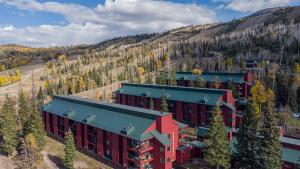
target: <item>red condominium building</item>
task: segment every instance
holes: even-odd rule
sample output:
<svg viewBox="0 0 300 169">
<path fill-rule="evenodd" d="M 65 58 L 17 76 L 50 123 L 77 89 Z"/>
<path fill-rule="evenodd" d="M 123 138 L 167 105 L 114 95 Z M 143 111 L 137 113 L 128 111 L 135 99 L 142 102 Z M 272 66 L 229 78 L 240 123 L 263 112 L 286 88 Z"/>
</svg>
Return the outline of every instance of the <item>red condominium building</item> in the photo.
<svg viewBox="0 0 300 169">
<path fill-rule="evenodd" d="M 201 79 L 204 83 L 205 87 L 210 88 L 230 89 L 230 83 L 234 84 L 237 94 L 235 95 L 237 112 L 240 116 L 242 114 L 245 109 L 245 108 L 250 91 L 250 89 L 254 82 L 252 73 L 249 72 L 245 73 L 237 73 L 215 72 L 202 72 L 200 75 L 194 74 L 191 72 L 177 72 L 176 75 L 177 86 L 180 86 L 193 87 L 197 78 Z"/>
<path fill-rule="evenodd" d="M 206 81 L 206 87 L 211 88 L 215 87 L 223 89 L 228 89 L 229 85 L 228 87 L 229 82 L 233 82 L 236 86 L 236 87 L 239 92 L 239 96 L 242 98 L 247 98 L 249 95 L 250 88 L 253 83 L 253 77 L 252 73 L 249 72 L 245 73 L 235 73 L 215 72 L 202 72 L 200 75 L 194 74 L 191 72 L 176 72 L 176 77 L 177 85 L 180 86 L 185 86 L 192 87 L 198 75 L 205 83 Z"/>
<path fill-rule="evenodd" d="M 115 102 L 120 104 L 144 108 L 149 109 L 160 110 L 161 100 L 161 96 L 166 96 L 168 104 L 168 110 L 173 114 L 173 118 L 179 121 L 183 122 L 192 126 L 208 126 L 210 123 L 212 117 L 212 113 L 215 107 L 219 106 L 223 116 L 226 126 L 235 129 L 236 123 L 236 111 L 234 105 L 235 102 L 231 90 L 216 89 L 198 88 L 185 87 L 173 86 L 157 85 L 141 84 L 123 83 L 120 89 L 114 92 Z"/>
<path fill-rule="evenodd" d="M 151 110 L 110 103 L 102 103 L 69 96 L 54 96 L 51 102 L 44 106 L 43 111 L 43 118 L 45 125 L 45 129 L 49 135 L 58 139 L 63 139 L 65 133 L 70 129 L 73 131 L 77 148 L 83 152 L 88 154 L 99 160 L 106 162 L 116 168 L 149 169 L 172 169 L 172 162 L 176 160 L 176 151 L 178 144 L 178 132 L 180 123 L 172 119 L 172 114 Z"/>
</svg>

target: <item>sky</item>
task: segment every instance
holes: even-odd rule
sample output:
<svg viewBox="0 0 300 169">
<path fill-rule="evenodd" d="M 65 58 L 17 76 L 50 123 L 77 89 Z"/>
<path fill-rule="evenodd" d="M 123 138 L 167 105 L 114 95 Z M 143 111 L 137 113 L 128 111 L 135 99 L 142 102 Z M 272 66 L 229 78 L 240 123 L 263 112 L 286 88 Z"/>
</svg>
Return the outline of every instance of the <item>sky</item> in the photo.
<svg viewBox="0 0 300 169">
<path fill-rule="evenodd" d="M 172 29 L 185 26 L 229 21 L 235 18 L 240 18 L 262 9 L 267 8 L 283 6 L 291 6 L 300 5 L 300 0 L 55 0 L 51 1 L 41 0 L 0 0 L 0 44 L 19 44 L 36 47 L 63 46 L 97 43 L 110 38 L 145 33 L 161 32 Z"/>
</svg>

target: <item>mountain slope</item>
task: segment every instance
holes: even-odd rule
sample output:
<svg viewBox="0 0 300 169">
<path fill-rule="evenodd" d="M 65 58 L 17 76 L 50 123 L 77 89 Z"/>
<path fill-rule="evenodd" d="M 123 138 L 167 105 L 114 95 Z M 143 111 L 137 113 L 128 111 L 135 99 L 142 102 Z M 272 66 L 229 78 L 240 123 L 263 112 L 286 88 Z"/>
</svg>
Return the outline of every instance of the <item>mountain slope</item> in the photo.
<svg viewBox="0 0 300 169">
<path fill-rule="evenodd" d="M 164 52 L 172 55 L 179 55 L 193 57 L 211 57 L 216 55 L 227 56 L 237 56 L 242 55 L 242 59 L 246 55 L 251 57 L 255 57 L 261 55 L 266 55 L 270 60 L 270 56 L 278 57 L 278 51 L 284 46 L 286 54 L 295 55 L 295 48 L 299 46 L 300 34 L 300 5 L 295 7 L 273 8 L 262 10 L 243 18 L 233 20 L 229 22 L 203 25 L 194 25 L 176 29 L 161 33 L 153 34 L 143 34 L 134 36 L 122 37 L 107 40 L 97 44 L 91 45 L 83 45 L 67 47 L 46 49 L 42 50 L 32 50 L 27 51 L 25 56 L 41 57 L 45 60 L 55 58 L 62 54 L 65 54 L 71 57 L 81 55 L 90 55 L 108 50 L 111 52 L 113 50 L 120 51 L 135 47 L 146 48 L 155 50 L 163 47 Z M 9 52 L 0 51 L 0 60 L 4 58 L 9 58 L 17 53 L 19 57 L 25 52 L 18 54 L 18 50 L 14 50 L 10 48 Z"/>
</svg>

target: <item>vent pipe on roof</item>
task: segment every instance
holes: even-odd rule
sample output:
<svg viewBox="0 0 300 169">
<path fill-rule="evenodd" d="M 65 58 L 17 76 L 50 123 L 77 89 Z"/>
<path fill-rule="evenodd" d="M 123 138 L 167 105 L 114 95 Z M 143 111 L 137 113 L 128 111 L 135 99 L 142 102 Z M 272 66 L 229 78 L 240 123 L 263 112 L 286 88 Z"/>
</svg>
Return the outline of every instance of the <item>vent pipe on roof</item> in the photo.
<svg viewBox="0 0 300 169">
<path fill-rule="evenodd" d="M 128 135 L 135 129 L 134 125 L 131 123 L 130 123 L 124 127 L 120 132 L 121 134 Z"/>
</svg>

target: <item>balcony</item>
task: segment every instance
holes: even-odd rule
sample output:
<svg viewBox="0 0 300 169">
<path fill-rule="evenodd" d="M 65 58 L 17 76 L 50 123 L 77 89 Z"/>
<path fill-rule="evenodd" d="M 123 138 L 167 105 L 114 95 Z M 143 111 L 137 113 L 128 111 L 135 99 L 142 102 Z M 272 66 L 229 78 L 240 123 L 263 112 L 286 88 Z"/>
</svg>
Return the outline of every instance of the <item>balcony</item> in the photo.
<svg viewBox="0 0 300 169">
<path fill-rule="evenodd" d="M 148 164 L 146 165 L 145 165 L 144 169 L 153 169 L 152 165 Z"/>
<path fill-rule="evenodd" d="M 153 160 L 153 156 L 149 153 L 146 153 L 141 155 L 134 153 L 128 153 L 128 160 L 134 163 L 136 167 L 137 166 L 139 168 L 144 168 L 145 166 L 149 166 L 149 163 Z"/>
<path fill-rule="evenodd" d="M 131 144 L 133 143 L 128 144 L 128 149 L 141 154 L 152 150 L 153 149 L 153 145 L 149 142 L 144 142 L 146 143 L 135 144 Z"/>
</svg>

